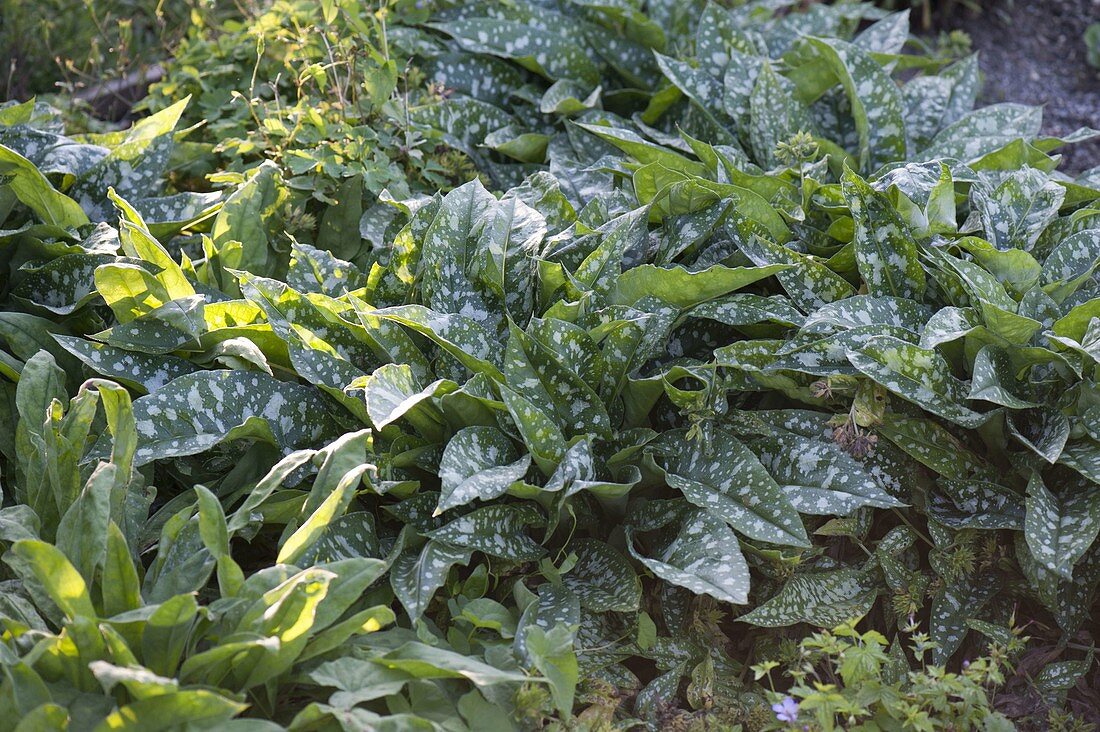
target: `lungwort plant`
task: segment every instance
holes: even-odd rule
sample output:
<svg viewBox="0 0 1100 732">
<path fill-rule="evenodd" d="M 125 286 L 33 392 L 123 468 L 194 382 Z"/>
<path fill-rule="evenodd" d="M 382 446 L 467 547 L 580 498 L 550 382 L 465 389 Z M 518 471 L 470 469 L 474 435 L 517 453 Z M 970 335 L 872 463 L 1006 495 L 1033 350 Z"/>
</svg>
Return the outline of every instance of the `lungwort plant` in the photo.
<svg viewBox="0 0 1100 732">
<path fill-rule="evenodd" d="M 446 94 L 406 111 L 409 129 L 467 154 L 483 176 L 434 196 L 372 190 L 349 169 L 346 195 L 321 206 L 286 157 L 209 179 L 210 192 L 163 189 L 160 181 L 186 163 L 191 129 L 177 130 L 183 99 L 123 133 L 66 138 L 47 109 L 28 103 L 0 108 L 0 360 L 3 590 L 0 594 L 0 727 L 26 729 L 500 729 L 761 728 L 777 721 L 749 665 L 780 652 L 783 636 L 863 618 L 876 648 L 918 625 L 927 633 L 927 659 L 895 640 L 889 657 L 899 691 L 1001 641 L 1014 608 L 1037 622 L 1030 644 L 1054 662 L 1026 690 L 1054 707 L 1089 673 L 1100 566 L 1100 395 L 1095 380 L 1100 338 L 1100 190 L 1095 172 L 1074 179 L 1057 171 L 1059 140 L 1040 136 L 1041 110 L 1007 103 L 973 110 L 979 83 L 975 58 L 951 62 L 906 53 L 908 15 L 885 15 L 869 5 L 610 3 L 460 4 L 389 24 Z M 359 3 L 321 3 L 324 22 L 359 18 Z M 957 683 L 966 693 L 992 679 L 970 675 Z"/>
</svg>

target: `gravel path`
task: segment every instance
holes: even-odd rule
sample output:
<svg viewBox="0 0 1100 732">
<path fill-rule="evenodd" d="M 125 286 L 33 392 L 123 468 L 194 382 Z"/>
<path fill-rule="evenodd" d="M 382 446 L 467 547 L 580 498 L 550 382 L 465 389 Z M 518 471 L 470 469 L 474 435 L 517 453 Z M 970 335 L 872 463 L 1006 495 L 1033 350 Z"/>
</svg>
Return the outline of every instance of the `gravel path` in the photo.
<svg viewBox="0 0 1100 732">
<path fill-rule="evenodd" d="M 1044 105 L 1044 133 L 1062 136 L 1081 127 L 1100 128 L 1100 71 L 1087 64 L 1083 33 L 1089 23 L 1100 22 L 1100 0 L 999 0 L 988 4 L 988 9 L 977 15 L 963 13 L 949 22 L 949 26 L 960 28 L 970 34 L 985 77 L 983 101 L 989 103 L 1005 101 Z M 1100 165 L 1100 139 L 1063 148 L 1062 171 L 1075 173 Z"/>
</svg>

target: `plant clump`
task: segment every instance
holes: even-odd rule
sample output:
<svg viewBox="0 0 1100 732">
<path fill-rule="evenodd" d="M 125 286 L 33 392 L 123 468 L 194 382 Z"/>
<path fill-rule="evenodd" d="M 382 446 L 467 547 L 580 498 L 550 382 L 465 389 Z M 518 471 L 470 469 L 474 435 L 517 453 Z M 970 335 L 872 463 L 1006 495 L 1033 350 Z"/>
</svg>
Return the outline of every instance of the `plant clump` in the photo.
<svg viewBox="0 0 1100 732">
<path fill-rule="evenodd" d="M 371 8 L 355 0 L 278 0 L 248 23 L 197 30 L 145 105 L 150 113 L 125 132 L 67 134 L 56 110 L 33 100 L 0 106 L 0 544 L 0 728 L 153 729 L 163 724 L 224 730 L 657 730 L 1086 728 L 1098 676 L 1093 664 L 1100 571 L 1100 173 L 1060 174 L 1058 148 L 1097 135 L 1041 136 L 1042 110 L 1010 103 L 977 108 L 977 59 L 922 51 L 909 42 L 909 16 L 864 3 L 540 2 L 404 3 Z"/>
</svg>

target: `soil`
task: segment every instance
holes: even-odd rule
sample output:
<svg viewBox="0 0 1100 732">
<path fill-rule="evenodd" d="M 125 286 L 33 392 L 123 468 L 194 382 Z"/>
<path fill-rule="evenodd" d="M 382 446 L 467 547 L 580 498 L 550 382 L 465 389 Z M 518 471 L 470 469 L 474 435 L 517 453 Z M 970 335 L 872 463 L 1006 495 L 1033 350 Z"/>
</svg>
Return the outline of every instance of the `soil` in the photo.
<svg viewBox="0 0 1100 732">
<path fill-rule="evenodd" d="M 1043 133 L 1061 137 L 1081 127 L 1100 128 L 1100 70 L 1087 65 L 1083 33 L 1088 24 L 1100 21 L 1100 0 L 999 0 L 985 2 L 985 9 L 979 13 L 960 12 L 947 19 L 943 26 L 964 30 L 971 36 L 985 80 L 981 103 L 1014 102 L 1045 106 Z M 1100 142 L 1100 138 L 1064 147 L 1061 171 L 1077 173 L 1100 165 Z"/>
</svg>

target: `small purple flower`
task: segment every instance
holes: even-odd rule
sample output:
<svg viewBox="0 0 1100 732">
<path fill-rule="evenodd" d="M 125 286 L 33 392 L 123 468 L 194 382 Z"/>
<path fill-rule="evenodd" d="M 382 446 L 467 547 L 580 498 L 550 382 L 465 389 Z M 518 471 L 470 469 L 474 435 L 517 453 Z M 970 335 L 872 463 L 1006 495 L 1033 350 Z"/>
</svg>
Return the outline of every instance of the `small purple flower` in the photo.
<svg viewBox="0 0 1100 732">
<path fill-rule="evenodd" d="M 799 706 L 797 702 L 791 697 L 787 696 L 780 702 L 772 705 L 772 709 L 779 721 L 790 723 L 797 721 Z"/>
</svg>

